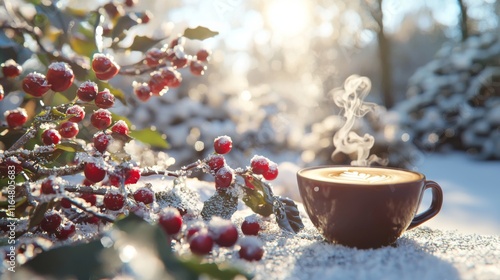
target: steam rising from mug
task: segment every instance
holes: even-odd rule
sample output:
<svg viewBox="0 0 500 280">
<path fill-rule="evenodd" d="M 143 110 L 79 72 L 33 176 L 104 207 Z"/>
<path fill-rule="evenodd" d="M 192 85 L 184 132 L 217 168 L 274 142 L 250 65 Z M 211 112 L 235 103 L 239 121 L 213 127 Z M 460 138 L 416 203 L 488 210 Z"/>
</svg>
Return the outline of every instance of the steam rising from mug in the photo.
<svg viewBox="0 0 500 280">
<path fill-rule="evenodd" d="M 357 153 L 357 158 L 351 162 L 351 165 L 362 166 L 368 166 L 374 162 L 384 165 L 387 165 L 387 160 L 382 159 L 375 155 L 370 155 L 370 150 L 373 146 L 375 141 L 373 136 L 367 133 L 362 137 L 352 130 L 356 119 L 364 116 L 369 112 L 374 110 L 378 105 L 374 103 L 364 102 L 365 97 L 367 96 L 371 88 L 371 82 L 369 78 L 361 76 L 353 75 L 345 79 L 344 88 L 338 88 L 333 90 L 333 99 L 336 105 L 344 109 L 344 116 L 346 120 L 345 124 L 336 132 L 333 138 L 333 142 L 335 149 L 332 155 L 332 159 L 337 153 L 341 152 L 348 154 Z"/>
</svg>

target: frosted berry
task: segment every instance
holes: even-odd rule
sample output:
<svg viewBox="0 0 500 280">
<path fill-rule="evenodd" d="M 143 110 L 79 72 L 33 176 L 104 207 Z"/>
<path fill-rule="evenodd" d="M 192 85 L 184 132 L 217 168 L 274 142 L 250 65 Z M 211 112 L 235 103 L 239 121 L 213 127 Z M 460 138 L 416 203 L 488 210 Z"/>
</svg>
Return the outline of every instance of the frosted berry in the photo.
<svg viewBox="0 0 500 280">
<path fill-rule="evenodd" d="M 155 71 L 150 74 L 150 78 L 148 82 L 148 85 L 153 95 L 161 96 L 161 95 L 168 90 L 167 84 L 161 73 L 159 71 Z"/>
<path fill-rule="evenodd" d="M 224 156 L 219 154 L 214 154 L 209 157 L 207 163 L 209 166 L 210 167 L 211 171 L 216 172 L 226 164 L 226 162 Z"/>
<path fill-rule="evenodd" d="M 49 90 L 51 86 L 48 82 L 45 76 L 45 75 L 35 72 L 26 75 L 24 79 L 22 81 L 22 89 L 27 93 L 35 97 L 40 97 L 42 96 Z"/>
<path fill-rule="evenodd" d="M 78 124 L 70 121 L 68 121 L 60 124 L 59 128 L 59 132 L 62 137 L 65 138 L 72 138 L 76 136 L 79 132 L 79 129 Z"/>
<path fill-rule="evenodd" d="M 177 68 L 177 69 L 186 67 L 188 64 L 189 60 L 185 56 L 183 57 L 178 57 L 176 56 L 171 62 L 173 67 Z"/>
<path fill-rule="evenodd" d="M 173 88 L 179 87 L 182 81 L 182 77 L 180 72 L 177 71 L 171 67 L 168 67 L 160 69 L 160 73 L 162 78 L 167 86 Z"/>
<path fill-rule="evenodd" d="M 2 85 L 0 83 L 0 101 L 2 101 L 4 99 L 5 95 L 4 89 Z"/>
<path fill-rule="evenodd" d="M 103 130 L 110 126 L 110 125 L 112 121 L 112 116 L 110 112 L 106 109 L 98 109 L 98 110 L 94 112 L 91 116 L 91 124 L 96 128 L 100 130 Z"/>
<path fill-rule="evenodd" d="M 217 217 L 213 217 L 209 224 L 209 230 L 212 235 L 214 240 L 219 246 L 224 247 L 230 247 L 234 245 L 238 239 L 238 232 L 236 227 L 231 221 L 227 220 Z"/>
<path fill-rule="evenodd" d="M 216 172 L 215 177 L 215 185 L 217 189 L 224 189 L 229 187 L 233 181 L 234 173 L 234 172 L 230 167 L 226 165 L 221 168 Z"/>
<path fill-rule="evenodd" d="M 45 145 L 56 145 L 60 143 L 61 137 L 60 133 L 55 129 L 47 129 L 42 133 L 41 137 L 44 144 Z"/>
<path fill-rule="evenodd" d="M 193 235 L 190 239 L 189 243 L 191 252 L 197 255 L 204 255 L 209 254 L 213 247 L 213 239 L 209 234 L 207 230 L 202 229 Z"/>
<path fill-rule="evenodd" d="M 91 193 L 81 193 L 79 197 L 86 201 L 88 203 L 92 205 L 93 206 L 95 206 L 97 202 L 97 196 L 95 194 Z"/>
<path fill-rule="evenodd" d="M 159 224 L 163 229 L 166 233 L 171 235 L 176 234 L 180 231 L 181 228 L 183 223 L 182 218 L 180 213 L 177 209 L 172 207 L 167 207 L 169 208 L 164 209 L 160 215 L 159 221 L 158 222 Z"/>
<path fill-rule="evenodd" d="M 165 54 L 163 51 L 157 48 L 151 48 L 146 52 L 146 56 L 145 61 L 147 65 L 151 67 L 156 66 L 160 64 L 161 60 Z"/>
<path fill-rule="evenodd" d="M 216 153 L 221 154 L 226 154 L 230 152 L 232 148 L 232 139 L 228 136 L 218 136 L 214 141 L 214 149 Z"/>
<path fill-rule="evenodd" d="M 138 182 L 141 176 L 141 172 L 140 168 L 136 167 L 132 167 L 125 170 L 125 184 L 134 184 Z"/>
<path fill-rule="evenodd" d="M 131 7 L 135 6 L 138 2 L 138 0 L 125 0 L 125 4 L 127 7 Z"/>
<path fill-rule="evenodd" d="M 14 128 L 23 126 L 26 122 L 28 118 L 27 111 L 23 108 L 16 108 L 18 109 L 10 110 L 6 111 L 4 114 L 5 119 L 9 128 Z"/>
<path fill-rule="evenodd" d="M 95 99 L 95 103 L 97 107 L 105 109 L 111 108 L 114 105 L 115 101 L 115 97 L 108 89 L 104 89 L 104 90 L 98 93 Z"/>
<path fill-rule="evenodd" d="M 102 73 L 106 72 L 110 70 L 113 64 L 113 62 L 112 58 L 108 55 L 107 55 L 100 53 L 96 53 L 93 57 L 91 65 L 92 65 L 92 68 L 95 73 Z"/>
<path fill-rule="evenodd" d="M 104 205 L 107 209 L 112 210 L 114 211 L 119 210 L 124 206 L 125 202 L 125 198 L 122 194 L 118 193 L 111 192 L 107 192 L 104 196 L 103 201 Z"/>
<path fill-rule="evenodd" d="M 76 230 L 75 226 L 72 222 L 68 222 L 63 225 L 60 225 L 55 232 L 55 236 L 60 240 L 65 240 L 67 239 L 76 232 Z"/>
<path fill-rule="evenodd" d="M 123 120 L 119 120 L 111 127 L 111 131 L 122 135 L 128 135 L 129 133 L 129 129 L 127 124 Z"/>
<path fill-rule="evenodd" d="M 152 95 L 151 89 L 147 83 L 143 83 L 141 84 L 138 83 L 134 84 L 134 92 L 138 99 L 144 102 L 148 100 L 149 100 Z"/>
<path fill-rule="evenodd" d="M 143 187 L 136 190 L 133 195 L 134 199 L 138 202 L 141 202 L 145 204 L 149 204 L 153 202 L 154 198 L 154 193 L 151 189 L 146 187 Z"/>
<path fill-rule="evenodd" d="M 69 121 L 77 123 L 83 120 L 85 116 L 85 112 L 83 108 L 81 106 L 77 105 L 73 105 L 66 110 L 66 114 L 69 115 L 74 115 L 69 120 Z"/>
<path fill-rule="evenodd" d="M 51 85 L 51 89 L 54 91 L 61 92 L 67 90 L 72 84 L 74 80 L 74 74 L 72 70 L 68 64 L 63 62 L 54 62 L 49 65 L 46 76 L 47 82 Z"/>
<path fill-rule="evenodd" d="M 40 228 L 45 231 L 49 233 L 51 233 L 55 232 L 60 225 L 62 221 L 62 217 L 56 212 L 52 210 L 50 210 L 44 214 L 44 218 L 42 220 L 40 224 Z"/>
<path fill-rule="evenodd" d="M 153 16 L 151 12 L 147 11 L 145 11 L 140 18 L 141 19 L 141 23 L 145 24 L 149 23 L 151 19 Z"/>
<path fill-rule="evenodd" d="M 190 71 L 193 75 L 197 76 L 201 76 L 205 74 L 204 73 L 207 67 L 200 61 L 194 60 L 190 62 Z"/>
<path fill-rule="evenodd" d="M 66 198 L 62 198 L 60 204 L 62 208 L 64 208 L 68 209 L 72 207 L 72 204 L 70 200 Z"/>
<path fill-rule="evenodd" d="M 260 230 L 260 225 L 256 219 L 252 218 L 246 218 L 243 222 L 241 226 L 241 231 L 242 229 L 243 234 L 248 235 L 257 235 Z"/>
<path fill-rule="evenodd" d="M 240 258 L 250 261 L 257 261 L 261 259 L 264 253 L 264 251 L 262 247 L 262 242 L 257 237 L 253 236 L 245 236 L 240 242 L 240 247 L 239 254 Z"/>
<path fill-rule="evenodd" d="M 200 49 L 196 54 L 197 61 L 198 60 L 202 62 L 206 62 L 208 61 L 211 54 L 208 50 L 204 49 Z"/>
<path fill-rule="evenodd" d="M 94 148 L 95 146 L 96 150 L 100 152 L 100 153 L 104 153 L 106 150 L 111 140 L 111 136 L 108 135 L 103 132 L 99 132 L 94 136 L 93 140 Z"/>
<path fill-rule="evenodd" d="M 120 69 L 120 66 L 114 62 L 113 62 L 110 68 L 106 71 L 102 73 L 95 73 L 97 79 L 104 81 L 106 81 L 112 78 L 118 74 Z"/>
<path fill-rule="evenodd" d="M 17 157 L 13 156 L 4 159 L 0 164 L 0 175 L 5 177 L 12 174 L 12 167 L 9 168 L 9 166 L 14 166 L 14 174 L 16 175 L 23 171 L 22 163 Z"/>
<path fill-rule="evenodd" d="M 22 71 L 22 67 L 13 60 L 11 58 L 0 65 L 1 69 L 2 67 L 2 72 L 5 78 L 14 78 L 20 75 Z"/>
<path fill-rule="evenodd" d="M 262 174 L 265 179 L 268 180 L 273 180 L 277 178 L 278 174 L 278 166 L 276 163 L 272 162 L 270 162 L 268 170 Z"/>
<path fill-rule="evenodd" d="M 185 37 L 181 36 L 179 36 L 177 37 L 170 42 L 169 46 L 170 48 L 174 48 L 175 46 L 180 45 L 180 46 L 184 45 L 185 41 Z"/>
<path fill-rule="evenodd" d="M 86 178 L 90 181 L 95 183 L 99 182 L 103 180 L 106 174 L 106 171 L 102 168 L 97 166 L 95 163 L 90 162 L 85 164 L 84 169 L 84 174 Z"/>
<path fill-rule="evenodd" d="M 41 193 L 44 194 L 55 194 L 56 192 L 54 189 L 54 183 L 52 179 L 45 179 L 41 184 Z"/>
<path fill-rule="evenodd" d="M 79 99 L 86 102 L 90 102 L 94 100 L 98 92 L 98 87 L 96 83 L 91 81 L 87 81 L 82 83 L 79 87 L 77 91 L 77 95 Z"/>
<path fill-rule="evenodd" d="M 189 240 L 195 234 L 201 230 L 205 228 L 204 223 L 200 222 L 196 222 L 196 223 L 191 224 L 186 231 L 186 239 Z"/>
<path fill-rule="evenodd" d="M 251 166 L 253 173 L 261 175 L 267 172 L 269 168 L 269 161 L 266 157 L 255 155 L 251 160 Z"/>
</svg>

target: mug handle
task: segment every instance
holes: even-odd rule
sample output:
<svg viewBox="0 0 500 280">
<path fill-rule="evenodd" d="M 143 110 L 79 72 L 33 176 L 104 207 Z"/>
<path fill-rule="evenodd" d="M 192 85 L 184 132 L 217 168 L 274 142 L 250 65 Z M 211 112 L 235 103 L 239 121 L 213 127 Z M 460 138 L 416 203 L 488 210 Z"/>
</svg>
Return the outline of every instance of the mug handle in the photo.
<svg viewBox="0 0 500 280">
<path fill-rule="evenodd" d="M 430 207 L 424 212 L 415 216 L 407 229 L 408 230 L 413 228 L 423 223 L 438 214 L 442 206 L 443 200 L 443 193 L 441 188 L 436 182 L 432 181 L 428 181 L 426 180 L 424 184 L 424 190 L 431 188 L 432 190 L 432 201 Z"/>
</svg>

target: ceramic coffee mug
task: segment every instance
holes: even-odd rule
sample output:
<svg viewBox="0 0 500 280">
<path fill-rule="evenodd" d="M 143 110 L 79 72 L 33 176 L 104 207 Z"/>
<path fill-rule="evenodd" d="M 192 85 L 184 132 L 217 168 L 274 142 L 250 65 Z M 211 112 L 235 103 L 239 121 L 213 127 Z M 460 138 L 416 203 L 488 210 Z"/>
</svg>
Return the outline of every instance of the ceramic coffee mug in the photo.
<svg viewBox="0 0 500 280">
<path fill-rule="evenodd" d="M 440 211 L 443 200 L 442 190 L 436 182 L 426 180 L 424 175 L 417 172 L 399 169 L 380 167 L 331 166 L 320 166 L 298 170 L 297 177 L 300 194 L 305 208 L 312 222 L 315 226 L 328 241 L 343 245 L 362 249 L 383 247 L 394 243 L 403 232 L 413 228 L 432 218 Z M 432 192 L 432 201 L 429 209 L 417 215 L 417 211 L 425 190 L 430 188 Z"/>
</svg>

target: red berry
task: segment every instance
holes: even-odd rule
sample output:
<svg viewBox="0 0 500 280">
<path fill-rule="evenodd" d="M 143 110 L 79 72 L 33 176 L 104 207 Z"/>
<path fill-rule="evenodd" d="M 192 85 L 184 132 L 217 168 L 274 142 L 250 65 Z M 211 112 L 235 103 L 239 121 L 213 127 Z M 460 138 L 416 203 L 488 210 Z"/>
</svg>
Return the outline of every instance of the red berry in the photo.
<svg viewBox="0 0 500 280">
<path fill-rule="evenodd" d="M 77 91 L 77 95 L 79 99 L 86 102 L 90 102 L 94 100 L 96 96 L 98 91 L 98 87 L 96 83 L 91 81 L 87 81 L 82 83 L 79 87 Z"/>
<path fill-rule="evenodd" d="M 170 48 L 174 48 L 175 46 L 180 45 L 180 46 L 184 45 L 185 41 L 185 37 L 181 36 L 179 36 L 177 37 L 171 41 L 169 46 Z"/>
<path fill-rule="evenodd" d="M 74 80 L 74 74 L 72 70 L 68 64 L 63 62 L 54 62 L 49 65 L 46 76 L 47 82 L 51 85 L 51 89 L 54 91 L 61 92 L 67 90 L 72 84 Z"/>
<path fill-rule="evenodd" d="M 27 111 L 23 108 L 16 108 L 18 109 L 10 110 L 6 111 L 4 114 L 5 119 L 9 128 L 14 128 L 23 126 L 26 122 L 28 118 Z"/>
<path fill-rule="evenodd" d="M 60 124 L 59 128 L 59 132 L 62 137 L 65 138 L 72 138 L 76 136 L 79 132 L 79 129 L 78 124 L 70 121 L 68 121 Z"/>
<path fill-rule="evenodd" d="M 77 105 L 73 105 L 66 110 L 66 114 L 69 115 L 74 115 L 69 120 L 69 121 L 77 123 L 83 120 L 85 116 L 85 112 L 83 108 L 81 106 Z"/>
<path fill-rule="evenodd" d="M 250 188 L 251 189 L 255 189 L 255 186 L 253 184 L 254 179 L 253 176 L 249 175 L 248 175 L 244 177 L 246 187 Z"/>
<path fill-rule="evenodd" d="M 111 127 L 111 131 L 122 135 L 127 135 L 129 134 L 129 130 L 128 126 L 125 121 L 121 120 L 119 120 Z"/>
<path fill-rule="evenodd" d="M 110 210 L 114 211 L 119 210 L 124 206 L 125 202 L 125 198 L 122 194 L 113 192 L 107 192 L 104 196 L 103 202 L 105 207 Z"/>
<path fill-rule="evenodd" d="M 124 172 L 126 172 L 125 177 L 125 184 L 134 184 L 138 182 L 141 176 L 141 172 L 140 168 L 136 167 L 131 167 L 133 168 L 129 168 Z"/>
<path fill-rule="evenodd" d="M 248 235 L 257 235 L 260 230 L 260 225 L 256 219 L 254 218 L 246 218 L 243 222 L 241 226 L 241 231 L 242 229 L 243 234 Z M 254 216 L 249 216 L 252 217 Z"/>
<path fill-rule="evenodd" d="M 44 218 L 42 220 L 40 224 L 41 229 L 49 233 L 51 233 L 55 232 L 61 223 L 62 222 L 62 218 L 56 211 L 52 210 L 50 210 L 44 214 Z"/>
<path fill-rule="evenodd" d="M 225 165 L 216 172 L 215 177 L 215 183 L 216 189 L 221 189 L 228 188 L 231 184 L 233 181 L 233 174 L 234 172 L 229 166 Z"/>
<path fill-rule="evenodd" d="M 96 53 L 93 57 L 92 62 L 92 68 L 95 73 L 104 73 L 110 70 L 113 64 L 113 60 L 111 56 L 100 53 Z"/>
<path fill-rule="evenodd" d="M 85 201 L 93 206 L 95 206 L 97 202 L 97 196 L 95 194 L 91 193 L 81 193 L 79 197 L 85 200 Z"/>
<path fill-rule="evenodd" d="M 0 84 L 0 100 L 1 102 L 4 98 L 5 94 L 3 86 Z"/>
<path fill-rule="evenodd" d="M 191 237 L 189 242 L 190 246 L 190 249 L 194 254 L 199 255 L 205 255 L 209 253 L 212 249 L 213 245 L 213 240 L 212 238 L 207 231 L 207 230 L 202 229 L 196 233 Z"/>
<path fill-rule="evenodd" d="M 205 224 L 201 222 L 197 222 L 195 223 L 190 225 L 188 229 L 186 231 L 186 239 L 189 240 L 195 234 L 201 230 L 205 228 L 204 225 Z"/>
<path fill-rule="evenodd" d="M 182 226 L 183 222 L 180 212 L 175 208 L 171 207 L 167 207 L 169 208 L 164 209 L 160 215 L 159 221 L 158 222 L 165 232 L 170 235 L 177 234 L 180 230 Z"/>
<path fill-rule="evenodd" d="M 111 124 L 112 120 L 112 116 L 110 112 L 106 109 L 98 109 L 98 110 L 94 112 L 91 116 L 91 122 L 94 127 L 100 130 L 103 130 L 107 128 Z"/>
<path fill-rule="evenodd" d="M 104 89 L 104 90 L 98 93 L 95 99 L 95 104 L 100 108 L 107 109 L 113 106 L 115 102 L 115 97 L 108 89 Z"/>
<path fill-rule="evenodd" d="M 262 247 L 262 242 L 257 237 L 253 236 L 245 236 L 240 242 L 240 247 L 239 254 L 240 258 L 250 261 L 257 261 L 261 259 L 264 253 L 264 251 Z"/>
<path fill-rule="evenodd" d="M 153 95 L 162 96 L 168 89 L 166 82 L 162 75 L 159 71 L 155 71 L 150 74 L 150 78 L 148 82 L 148 85 Z"/>
<path fill-rule="evenodd" d="M 56 192 L 54 189 L 54 183 L 52 179 L 47 179 L 43 181 L 41 185 L 41 193 L 46 194 L 55 194 Z"/>
<path fill-rule="evenodd" d="M 14 156 L 11 156 L 4 159 L 3 162 L 0 162 L 0 175 L 4 177 L 5 177 L 12 174 L 12 170 L 13 170 L 14 170 L 14 175 L 16 175 L 23 171 L 22 163 L 18 158 Z M 12 169 L 12 166 L 15 167 Z"/>
<path fill-rule="evenodd" d="M 204 62 L 206 62 L 208 61 L 211 54 L 208 50 L 204 49 L 202 49 L 198 51 L 196 55 L 197 60 Z"/>
<path fill-rule="evenodd" d="M 148 100 L 149 100 L 152 95 L 151 89 L 147 83 L 144 83 L 140 84 L 136 83 L 135 85 L 134 83 L 134 92 L 138 99 L 144 102 Z"/>
<path fill-rule="evenodd" d="M 98 166 L 95 163 L 89 162 L 85 164 L 84 170 L 84 174 L 87 179 L 92 182 L 96 183 L 102 181 L 106 175 L 106 173 L 105 169 Z"/>
<path fill-rule="evenodd" d="M 88 216 L 84 221 L 84 223 L 93 224 L 99 224 L 100 220 L 101 222 L 100 218 L 97 217 L 92 215 L 93 216 Z"/>
<path fill-rule="evenodd" d="M 142 14 L 141 19 L 140 17 L 142 23 L 145 24 L 149 23 L 149 22 L 153 16 L 151 12 L 147 11 L 146 11 Z"/>
<path fill-rule="evenodd" d="M 60 143 L 61 137 L 60 133 L 55 129 L 48 129 L 44 131 L 41 136 L 42 137 L 42 141 L 44 144 L 45 145 L 56 145 Z"/>
<path fill-rule="evenodd" d="M 117 64 L 113 62 L 113 63 L 109 70 L 105 72 L 101 73 L 96 73 L 96 78 L 103 81 L 106 81 L 112 78 L 118 74 L 120 69 L 120 66 Z"/>
<path fill-rule="evenodd" d="M 214 142 L 214 149 L 216 153 L 221 154 L 226 154 L 230 152 L 232 148 L 232 140 L 229 136 L 223 135 L 225 136 L 220 136 L 215 139 Z"/>
<path fill-rule="evenodd" d="M 125 4 L 127 7 L 131 7 L 135 6 L 138 2 L 138 0 L 125 0 Z"/>
<path fill-rule="evenodd" d="M 154 200 L 154 193 L 151 189 L 146 187 L 143 187 L 136 190 L 133 195 L 134 199 L 138 202 L 141 202 L 145 204 L 149 204 L 153 202 Z"/>
<path fill-rule="evenodd" d="M 62 198 L 60 203 L 61 207 L 68 209 L 72 207 L 72 204 L 70 200 L 66 198 Z"/>
<path fill-rule="evenodd" d="M 166 85 L 167 86 L 173 88 L 179 87 L 182 81 L 182 77 L 180 72 L 177 71 L 171 67 L 168 67 L 160 69 L 160 73 L 163 80 Z"/>
<path fill-rule="evenodd" d="M 160 64 L 162 58 L 164 57 L 165 53 L 161 50 L 157 48 L 151 48 L 146 52 L 146 56 L 145 61 L 147 65 L 151 67 L 156 66 Z"/>
<path fill-rule="evenodd" d="M 68 222 L 68 223 L 59 226 L 55 232 L 55 236 L 60 240 L 65 240 L 67 239 L 76 232 L 76 230 L 75 226 L 72 222 Z"/>
<path fill-rule="evenodd" d="M 238 232 L 236 227 L 231 221 L 227 220 L 217 217 L 213 217 L 209 224 L 209 229 L 215 241 L 219 246 L 224 247 L 229 247 L 233 246 L 236 242 L 238 238 Z"/>
<path fill-rule="evenodd" d="M 269 168 L 269 161 L 266 157 L 257 155 L 251 159 L 251 166 L 253 173 L 258 174 L 263 174 L 267 172 Z"/>
<path fill-rule="evenodd" d="M 173 67 L 178 68 L 176 69 L 183 68 L 188 65 L 188 61 L 187 57 L 178 57 L 176 56 L 171 62 Z"/>
<path fill-rule="evenodd" d="M 35 97 L 40 97 L 44 95 L 51 87 L 46 78 L 45 75 L 35 72 L 27 74 L 24 79 L 22 81 L 22 87 L 25 92 Z"/>
<path fill-rule="evenodd" d="M 114 173 L 110 173 L 112 174 L 108 174 L 108 177 L 109 183 L 111 186 L 120 187 L 121 183 L 121 178 L 123 177 L 119 175 Z"/>
<path fill-rule="evenodd" d="M 111 140 L 111 136 L 108 135 L 101 131 L 94 135 L 93 142 L 95 149 L 101 153 L 104 153 L 106 150 Z"/>
<path fill-rule="evenodd" d="M 270 162 L 268 170 L 262 174 L 265 179 L 268 180 L 273 180 L 277 178 L 278 174 L 278 166 L 276 163 L 272 162 Z"/>
<path fill-rule="evenodd" d="M 201 61 L 194 60 L 190 62 L 190 71 L 193 75 L 198 76 L 202 76 L 207 68 Z"/>
<path fill-rule="evenodd" d="M 211 155 L 208 159 L 208 162 L 207 162 L 211 170 L 211 171 L 216 172 L 226 164 L 224 156 L 219 154 L 213 154 L 215 155 Z"/>
<path fill-rule="evenodd" d="M 22 67 L 13 60 L 11 59 L 9 59 L 0 65 L 0 66 L 2 69 L 2 70 L 4 77 L 9 78 L 14 78 L 20 75 L 22 71 Z"/>
</svg>

